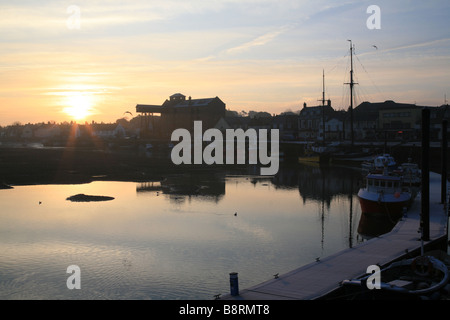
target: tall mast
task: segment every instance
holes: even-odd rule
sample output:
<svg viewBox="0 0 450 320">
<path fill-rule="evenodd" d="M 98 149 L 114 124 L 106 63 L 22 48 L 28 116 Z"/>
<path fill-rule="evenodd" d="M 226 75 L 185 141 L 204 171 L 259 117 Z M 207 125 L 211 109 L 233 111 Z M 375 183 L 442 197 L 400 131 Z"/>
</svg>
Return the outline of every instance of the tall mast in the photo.
<svg viewBox="0 0 450 320">
<path fill-rule="evenodd" d="M 325 80 L 324 69 L 323 71 L 323 87 L 322 96 L 322 100 L 318 100 L 321 101 L 322 101 L 322 116 L 323 138 L 322 140 L 324 145 L 325 143 Z"/>
<path fill-rule="evenodd" d="M 350 57 L 351 62 L 350 79 L 350 83 L 346 83 L 350 85 L 350 107 L 349 112 L 350 112 L 351 132 L 351 142 L 352 148 L 354 144 L 354 140 L 353 121 L 353 88 L 354 84 L 356 84 L 353 80 L 353 48 L 352 41 L 348 40 L 350 43 Z"/>
<path fill-rule="evenodd" d="M 323 71 L 323 85 L 322 100 L 322 104 L 324 107 L 325 103 L 325 80 L 324 69 Z"/>
</svg>

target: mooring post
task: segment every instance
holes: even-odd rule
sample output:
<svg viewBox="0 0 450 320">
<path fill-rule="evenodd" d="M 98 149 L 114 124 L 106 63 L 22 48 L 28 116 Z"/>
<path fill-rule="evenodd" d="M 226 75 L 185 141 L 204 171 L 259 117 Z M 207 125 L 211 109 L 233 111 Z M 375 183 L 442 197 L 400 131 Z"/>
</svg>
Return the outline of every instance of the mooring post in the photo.
<svg viewBox="0 0 450 320">
<path fill-rule="evenodd" d="M 230 276 L 230 294 L 233 296 L 238 296 L 239 294 L 238 277 L 238 273 L 234 272 L 233 272 L 229 274 Z"/>
<path fill-rule="evenodd" d="M 422 172 L 421 213 L 422 240 L 427 241 L 429 240 L 429 183 L 429 155 L 430 143 L 429 139 L 430 137 L 429 133 L 430 129 L 430 110 L 426 108 L 422 110 Z"/>
<path fill-rule="evenodd" d="M 447 120 L 443 120 L 442 123 L 442 147 L 441 145 L 442 150 L 441 167 L 442 165 L 441 180 L 441 203 L 444 204 L 446 203 L 447 193 L 447 149 L 448 145 L 447 138 Z"/>
</svg>

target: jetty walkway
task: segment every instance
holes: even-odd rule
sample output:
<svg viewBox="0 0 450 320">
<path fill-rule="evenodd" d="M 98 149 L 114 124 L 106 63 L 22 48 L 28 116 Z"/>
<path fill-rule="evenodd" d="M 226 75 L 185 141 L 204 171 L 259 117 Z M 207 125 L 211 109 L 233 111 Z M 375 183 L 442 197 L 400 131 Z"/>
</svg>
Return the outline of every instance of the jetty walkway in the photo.
<svg viewBox="0 0 450 320">
<path fill-rule="evenodd" d="M 310 300 L 317 299 L 338 288 L 340 283 L 346 279 L 353 279 L 365 274 L 368 266 L 377 264 L 383 266 L 403 257 L 414 251 L 420 250 L 422 245 L 420 229 L 421 195 L 419 193 L 405 216 L 396 225 L 391 232 L 369 240 L 360 244 L 299 268 L 275 278 L 249 288 L 240 291 L 238 296 L 226 295 L 219 298 L 223 300 Z M 430 172 L 430 181 L 429 197 L 430 201 L 429 241 L 422 241 L 425 246 L 447 239 L 447 231 L 448 214 L 441 201 L 441 175 Z"/>
</svg>

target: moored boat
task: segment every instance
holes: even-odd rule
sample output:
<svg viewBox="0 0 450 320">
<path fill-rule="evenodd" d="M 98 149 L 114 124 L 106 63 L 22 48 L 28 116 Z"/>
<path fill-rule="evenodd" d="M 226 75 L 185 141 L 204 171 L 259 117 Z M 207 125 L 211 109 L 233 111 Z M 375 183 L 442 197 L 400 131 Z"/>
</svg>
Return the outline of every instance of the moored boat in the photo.
<svg viewBox="0 0 450 320">
<path fill-rule="evenodd" d="M 375 294 L 379 298 L 393 298 L 395 294 L 398 299 L 402 297 L 406 299 L 441 299 L 441 293 L 449 282 L 450 275 L 448 265 L 443 261 L 432 255 L 421 255 L 414 258 L 406 259 L 394 262 L 385 268 L 381 268 L 379 272 L 372 273 L 356 279 L 348 280 L 344 280 L 341 285 L 348 290 L 345 291 L 347 297 L 357 298 L 358 296 L 363 299 L 368 298 L 368 294 Z M 372 282 L 375 278 L 379 278 L 379 282 L 376 286 Z M 376 296 L 370 295 L 371 299 Z"/>
<path fill-rule="evenodd" d="M 363 162 L 362 165 L 362 170 L 365 172 L 382 172 L 387 168 L 389 172 L 390 171 L 394 170 L 397 166 L 397 164 L 395 160 L 391 155 L 387 154 L 382 154 L 384 155 L 379 155 L 373 158 L 372 160 Z"/>
<path fill-rule="evenodd" d="M 399 219 L 402 217 L 404 209 L 409 206 L 411 199 L 411 193 L 403 188 L 401 177 L 384 174 L 369 174 L 366 178 L 366 185 L 359 190 L 358 195 L 360 202 L 362 212 L 366 214 L 383 215 L 387 215 L 394 221 Z"/>
<path fill-rule="evenodd" d="M 411 162 L 411 159 L 408 159 L 408 162 L 404 163 L 403 162 L 399 168 L 399 174 L 402 176 L 404 185 L 414 185 L 416 186 L 421 184 L 421 171 L 419 168 L 418 164 L 414 163 Z"/>
</svg>

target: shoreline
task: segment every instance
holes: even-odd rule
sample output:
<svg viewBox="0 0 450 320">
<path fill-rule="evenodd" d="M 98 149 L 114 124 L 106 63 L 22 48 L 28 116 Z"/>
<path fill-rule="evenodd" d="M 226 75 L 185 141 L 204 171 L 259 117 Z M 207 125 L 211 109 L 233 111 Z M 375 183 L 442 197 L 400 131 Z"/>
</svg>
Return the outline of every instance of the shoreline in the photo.
<svg viewBox="0 0 450 320">
<path fill-rule="evenodd" d="M 136 150 L 130 151 L 111 151 L 76 148 L 0 148 L 0 189 L 5 189 L 10 186 L 19 185 L 54 184 L 74 184 L 89 183 L 95 181 L 129 181 L 138 182 L 161 181 L 168 175 L 200 172 L 216 172 L 220 170 L 225 171 L 229 169 L 245 174 L 254 173 L 254 165 L 173 165 L 168 155 L 162 156 L 147 157 L 144 153 L 140 153 Z"/>
<path fill-rule="evenodd" d="M 89 183 L 95 181 L 129 181 L 138 182 L 161 181 L 168 175 L 201 172 L 233 171 L 242 174 L 258 175 L 257 165 L 176 165 L 172 163 L 168 153 L 156 155 L 150 157 L 138 149 L 130 150 L 99 150 L 91 148 L 40 148 L 18 147 L 0 147 L 0 189 L 6 189 L 10 186 L 17 185 L 58 184 L 74 184 Z M 434 163 L 429 170 L 440 174 L 440 164 Z M 284 165 L 293 166 L 299 165 L 294 161 L 283 161 Z M 357 166 L 351 165 L 357 169 Z"/>
</svg>

